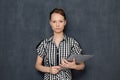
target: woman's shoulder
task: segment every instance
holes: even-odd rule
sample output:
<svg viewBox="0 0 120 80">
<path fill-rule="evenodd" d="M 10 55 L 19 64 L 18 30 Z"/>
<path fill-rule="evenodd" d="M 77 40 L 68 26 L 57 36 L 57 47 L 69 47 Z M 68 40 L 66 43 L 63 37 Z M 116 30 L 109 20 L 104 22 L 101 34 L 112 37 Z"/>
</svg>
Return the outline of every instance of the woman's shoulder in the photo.
<svg viewBox="0 0 120 80">
<path fill-rule="evenodd" d="M 75 37 L 67 36 L 67 39 L 69 42 L 74 44 L 75 43 L 79 44 L 79 43 L 76 39 Z"/>
<path fill-rule="evenodd" d="M 49 40 L 49 38 L 45 38 L 41 40 L 40 40 L 36 47 L 37 48 L 41 45 L 46 45 L 46 44 Z"/>
<path fill-rule="evenodd" d="M 75 38 L 70 36 L 66 36 L 67 40 L 73 41 L 77 41 L 76 40 Z"/>
<path fill-rule="evenodd" d="M 45 38 L 39 42 L 42 44 L 45 44 L 51 39 L 49 38 Z"/>
</svg>

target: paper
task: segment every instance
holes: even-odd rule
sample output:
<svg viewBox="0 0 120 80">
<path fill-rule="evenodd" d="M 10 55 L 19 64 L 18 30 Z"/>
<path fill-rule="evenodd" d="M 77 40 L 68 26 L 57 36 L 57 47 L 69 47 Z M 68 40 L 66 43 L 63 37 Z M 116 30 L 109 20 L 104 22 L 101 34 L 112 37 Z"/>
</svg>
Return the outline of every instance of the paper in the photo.
<svg viewBox="0 0 120 80">
<path fill-rule="evenodd" d="M 85 55 L 75 54 L 71 54 L 67 59 L 68 61 L 72 61 L 74 57 L 76 61 L 76 63 L 78 63 L 83 62 L 87 60 L 88 60 L 94 56 L 95 55 Z"/>
</svg>

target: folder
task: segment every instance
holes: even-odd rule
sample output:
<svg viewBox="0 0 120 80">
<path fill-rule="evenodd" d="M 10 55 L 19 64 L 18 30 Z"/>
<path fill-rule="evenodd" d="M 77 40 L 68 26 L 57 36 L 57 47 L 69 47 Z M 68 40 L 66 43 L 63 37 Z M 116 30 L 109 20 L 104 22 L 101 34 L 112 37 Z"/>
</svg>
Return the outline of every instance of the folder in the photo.
<svg viewBox="0 0 120 80">
<path fill-rule="evenodd" d="M 67 59 L 68 61 L 72 61 L 74 57 L 77 64 L 78 63 L 79 65 L 80 62 L 84 62 L 92 58 L 94 55 L 87 55 L 75 54 L 71 54 Z"/>
</svg>

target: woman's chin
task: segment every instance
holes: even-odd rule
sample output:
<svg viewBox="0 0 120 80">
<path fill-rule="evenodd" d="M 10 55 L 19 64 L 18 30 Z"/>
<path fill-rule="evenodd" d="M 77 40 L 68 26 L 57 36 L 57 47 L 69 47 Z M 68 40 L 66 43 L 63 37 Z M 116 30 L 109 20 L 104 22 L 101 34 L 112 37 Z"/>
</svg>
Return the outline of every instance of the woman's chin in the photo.
<svg viewBox="0 0 120 80">
<path fill-rule="evenodd" d="M 63 31 L 55 31 L 55 33 L 63 33 Z"/>
</svg>

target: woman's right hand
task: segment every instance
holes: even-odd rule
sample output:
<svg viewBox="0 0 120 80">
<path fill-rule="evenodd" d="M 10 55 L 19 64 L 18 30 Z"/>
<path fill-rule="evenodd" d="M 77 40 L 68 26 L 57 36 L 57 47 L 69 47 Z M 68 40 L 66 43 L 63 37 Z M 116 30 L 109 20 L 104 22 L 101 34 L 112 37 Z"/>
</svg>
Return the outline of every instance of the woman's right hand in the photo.
<svg viewBox="0 0 120 80">
<path fill-rule="evenodd" d="M 50 67 L 49 73 L 50 72 L 52 74 L 57 74 L 62 68 L 59 66 L 54 66 Z"/>
</svg>

